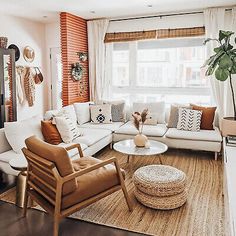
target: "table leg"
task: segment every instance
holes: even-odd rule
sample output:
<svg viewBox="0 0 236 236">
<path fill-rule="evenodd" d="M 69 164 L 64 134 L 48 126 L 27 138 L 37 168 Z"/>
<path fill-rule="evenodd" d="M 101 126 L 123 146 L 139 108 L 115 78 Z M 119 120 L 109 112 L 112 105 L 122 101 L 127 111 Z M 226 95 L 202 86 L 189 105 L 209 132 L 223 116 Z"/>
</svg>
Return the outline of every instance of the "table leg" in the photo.
<svg viewBox="0 0 236 236">
<path fill-rule="evenodd" d="M 127 158 L 127 163 L 129 163 L 130 159 L 130 155 L 128 155 Z"/>
<path fill-rule="evenodd" d="M 26 173 L 27 172 L 24 171 L 20 172 L 17 178 L 16 193 L 16 205 L 23 208 L 25 195 L 26 181 Z"/>
<path fill-rule="evenodd" d="M 131 173 L 133 172 L 133 160 L 134 156 L 132 155 L 130 155 L 130 160 L 129 164 Z"/>
<path fill-rule="evenodd" d="M 161 154 L 157 155 L 159 156 L 159 159 L 160 165 L 163 165 L 162 159 L 162 155 Z"/>
</svg>

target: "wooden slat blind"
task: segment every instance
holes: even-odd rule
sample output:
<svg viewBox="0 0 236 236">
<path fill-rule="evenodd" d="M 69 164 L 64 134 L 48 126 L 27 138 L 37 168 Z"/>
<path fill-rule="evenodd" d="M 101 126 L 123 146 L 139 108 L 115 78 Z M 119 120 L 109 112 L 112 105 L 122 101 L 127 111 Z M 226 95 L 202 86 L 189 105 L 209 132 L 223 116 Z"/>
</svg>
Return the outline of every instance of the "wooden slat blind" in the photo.
<svg viewBox="0 0 236 236">
<path fill-rule="evenodd" d="M 151 39 L 155 39 L 156 35 L 156 30 L 152 30 L 150 31 L 146 31 L 128 32 L 124 32 L 112 33 L 108 33 L 106 34 L 104 42 L 106 43 L 113 42 L 132 41 L 140 40 Z"/>
<path fill-rule="evenodd" d="M 196 27 L 192 28 L 187 28 L 167 29 L 162 29 L 147 31 L 126 32 L 108 33 L 106 35 L 104 41 L 105 43 L 116 42 L 121 42 L 132 41 L 150 39 L 170 38 L 181 37 L 188 37 L 201 36 L 205 34 L 205 27 Z"/>
<path fill-rule="evenodd" d="M 188 37 L 201 36 L 205 34 L 205 27 L 196 27 L 192 28 L 186 28 L 168 29 L 162 29 L 156 30 L 156 37 L 157 39 L 164 38 L 169 38 L 184 37 Z"/>
</svg>

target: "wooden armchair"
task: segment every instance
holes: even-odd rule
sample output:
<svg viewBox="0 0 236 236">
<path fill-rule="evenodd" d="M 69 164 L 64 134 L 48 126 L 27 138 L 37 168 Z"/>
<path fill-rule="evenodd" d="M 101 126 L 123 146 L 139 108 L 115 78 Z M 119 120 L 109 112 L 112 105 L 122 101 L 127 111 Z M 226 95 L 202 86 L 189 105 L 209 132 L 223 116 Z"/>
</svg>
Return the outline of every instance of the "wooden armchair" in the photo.
<svg viewBox="0 0 236 236">
<path fill-rule="evenodd" d="M 124 183 L 124 172 L 120 168 L 117 161 L 114 157 L 104 161 L 91 157 L 83 157 L 83 153 L 79 144 L 75 144 L 67 148 L 50 145 L 33 136 L 25 140 L 27 148 L 23 148 L 22 150 L 28 162 L 26 194 L 24 205 L 24 216 L 26 216 L 28 197 L 29 197 L 36 202 L 50 214 L 54 217 L 54 236 L 58 235 L 59 223 L 62 218 L 66 217 L 79 210 L 105 197 L 116 191 L 122 189 L 127 204 L 130 211 L 132 211 L 132 205 Z M 80 156 L 77 160 L 71 161 L 66 151 L 77 148 Z"/>
</svg>

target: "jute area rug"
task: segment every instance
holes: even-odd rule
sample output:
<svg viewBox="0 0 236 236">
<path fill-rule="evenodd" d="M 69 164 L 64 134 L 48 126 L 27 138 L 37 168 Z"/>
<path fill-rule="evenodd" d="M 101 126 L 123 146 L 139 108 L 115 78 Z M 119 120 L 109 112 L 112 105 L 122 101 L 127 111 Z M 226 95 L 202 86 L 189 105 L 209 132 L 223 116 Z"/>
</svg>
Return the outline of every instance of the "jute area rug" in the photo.
<svg viewBox="0 0 236 236">
<path fill-rule="evenodd" d="M 215 235 L 213 236 L 225 235 L 224 226 L 225 222 L 224 209 L 224 205 L 222 193 L 223 189 L 223 169 L 221 160 L 214 161 L 213 154 L 201 152 L 195 152 L 183 150 L 170 150 L 162 156 L 163 164 L 173 166 L 185 172 L 188 178 L 188 198 L 187 203 L 178 209 L 165 211 L 150 209 L 140 204 L 135 198 L 133 193 L 134 187 L 132 180 L 133 171 L 131 171 L 129 164 L 126 163 L 126 156 L 106 148 L 97 156 L 102 159 L 106 159 L 115 156 L 118 158 L 120 165 L 126 172 L 126 178 L 125 182 L 129 193 L 134 205 L 134 209 L 132 213 L 129 212 L 124 199 L 122 191 L 117 192 L 84 209 L 77 212 L 71 216 L 73 218 L 108 226 L 151 235 L 168 236 L 180 235 L 183 236 L 204 236 Z M 158 157 L 135 157 L 133 160 L 133 168 L 134 170 L 142 166 L 152 164 L 159 164 Z M 12 189 L 0 195 L 0 199 L 7 202 L 15 203 L 15 190 Z"/>
</svg>

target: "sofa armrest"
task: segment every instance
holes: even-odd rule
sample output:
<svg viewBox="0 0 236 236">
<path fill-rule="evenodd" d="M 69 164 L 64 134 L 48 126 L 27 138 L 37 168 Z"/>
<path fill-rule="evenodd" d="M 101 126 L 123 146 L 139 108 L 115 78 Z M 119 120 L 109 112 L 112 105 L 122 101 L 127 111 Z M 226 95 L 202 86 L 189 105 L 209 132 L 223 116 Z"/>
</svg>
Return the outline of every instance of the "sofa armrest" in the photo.
<svg viewBox="0 0 236 236">
<path fill-rule="evenodd" d="M 6 137 L 5 134 L 4 128 L 0 129 L 0 145 L 1 143 L 0 148 L 0 153 L 4 153 L 4 152 L 12 150 L 12 148 L 8 142 Z"/>
</svg>

